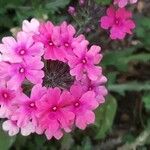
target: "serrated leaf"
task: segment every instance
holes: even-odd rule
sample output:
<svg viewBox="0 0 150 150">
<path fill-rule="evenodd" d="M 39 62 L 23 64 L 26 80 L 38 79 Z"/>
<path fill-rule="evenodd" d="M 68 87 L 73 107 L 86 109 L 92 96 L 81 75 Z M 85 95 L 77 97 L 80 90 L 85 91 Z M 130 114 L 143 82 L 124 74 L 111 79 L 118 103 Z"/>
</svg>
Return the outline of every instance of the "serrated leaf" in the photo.
<svg viewBox="0 0 150 150">
<path fill-rule="evenodd" d="M 117 108 L 117 104 L 116 100 L 113 96 L 109 95 L 106 100 L 106 101 L 96 112 L 96 125 L 95 123 L 96 131 L 96 139 L 100 139 L 105 138 L 105 137 L 107 133 L 111 128 L 113 123 Z"/>
</svg>

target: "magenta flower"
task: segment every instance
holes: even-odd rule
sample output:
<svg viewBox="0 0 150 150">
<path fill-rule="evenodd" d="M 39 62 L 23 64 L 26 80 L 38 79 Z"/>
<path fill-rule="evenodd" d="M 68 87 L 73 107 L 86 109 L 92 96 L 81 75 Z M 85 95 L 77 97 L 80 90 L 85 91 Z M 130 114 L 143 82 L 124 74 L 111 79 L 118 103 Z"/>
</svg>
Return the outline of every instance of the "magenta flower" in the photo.
<svg viewBox="0 0 150 150">
<path fill-rule="evenodd" d="M 55 28 L 54 25 L 49 21 L 45 23 L 42 23 L 39 28 L 39 34 L 35 35 L 34 38 L 36 42 L 42 42 L 44 44 L 45 50 L 44 58 L 46 59 L 50 59 L 54 60 L 63 58 L 64 56 L 64 55 L 63 51 L 58 48 L 57 45 L 58 47 L 57 39 L 59 38 L 60 28 L 56 26 Z"/>
<path fill-rule="evenodd" d="M 81 79 L 84 73 L 87 73 L 88 77 L 92 80 L 96 80 L 101 73 L 101 68 L 97 66 L 93 65 L 99 63 L 102 57 L 99 53 L 101 49 L 100 48 L 99 46 L 92 46 L 88 52 L 87 48 L 87 44 L 89 44 L 85 41 L 84 40 L 81 44 L 76 46 L 77 47 L 73 49 L 74 55 L 68 57 L 69 60 L 68 63 L 71 68 L 70 73 L 72 74 L 70 75 L 76 76 L 77 80 Z"/>
<path fill-rule="evenodd" d="M 7 71 L 8 75 L 10 78 L 9 82 L 8 80 L 8 85 L 11 86 L 15 87 L 13 88 L 18 88 L 25 80 L 26 79 L 30 81 L 31 83 L 35 84 L 42 83 L 42 79 L 44 76 L 44 72 L 40 69 L 42 69 L 44 65 L 42 61 L 39 60 L 39 58 L 35 57 L 30 60 L 31 61 L 26 60 L 25 62 L 19 63 L 9 64 L 9 70 Z M 4 69 L 5 71 L 5 68 Z"/>
<path fill-rule="evenodd" d="M 17 41 L 12 37 L 4 37 L 2 40 L 3 44 L 0 44 L 0 51 L 2 54 L 3 61 L 8 61 L 14 63 L 23 61 L 25 59 L 32 59 L 32 57 L 36 56 L 42 56 L 44 51 L 43 50 L 43 45 L 40 43 L 34 43 L 34 42 L 31 36 L 24 32 L 19 32 L 17 35 Z"/>
<path fill-rule="evenodd" d="M 66 107 L 69 105 L 72 98 L 70 94 L 67 92 L 65 92 L 61 93 L 61 90 L 58 88 L 51 89 L 50 87 L 47 92 L 45 96 L 39 101 L 37 103 L 39 118 L 39 123 L 45 132 L 46 135 L 48 139 L 50 139 L 54 136 L 56 139 L 60 139 L 63 135 L 62 129 L 63 129 L 67 132 L 69 132 L 72 130 L 70 129 L 72 122 L 73 124 L 74 114 Z"/>
<path fill-rule="evenodd" d="M 109 29 L 110 27 L 110 38 L 113 39 L 124 39 L 124 38 L 128 32 L 129 35 L 130 34 L 132 34 L 131 30 L 135 28 L 135 24 L 134 23 L 130 18 L 132 17 L 132 13 L 128 11 L 124 8 L 120 8 L 117 10 L 112 6 L 110 6 L 107 10 L 107 16 L 103 16 L 100 21 L 101 23 L 101 27 L 105 29 Z"/>
<path fill-rule="evenodd" d="M 92 110 L 96 109 L 98 107 L 98 103 L 95 98 L 95 93 L 91 91 L 89 91 L 85 93 L 84 94 L 81 86 L 72 86 L 70 90 L 71 93 L 74 97 L 74 99 L 72 103 L 72 111 L 74 112 L 75 116 L 75 123 L 77 127 L 81 129 L 85 129 L 88 124 L 90 124 L 94 123 L 95 119 L 95 115 L 93 111 Z"/>
<path fill-rule="evenodd" d="M 18 99 L 19 103 L 19 107 L 16 111 L 14 115 L 13 113 L 12 119 L 15 120 L 17 120 L 17 124 L 19 127 L 26 126 L 31 122 L 33 124 L 34 128 L 35 131 L 36 129 L 37 124 L 38 126 L 38 121 L 36 116 L 37 108 L 36 104 L 38 100 L 40 100 L 42 96 L 46 93 L 46 88 L 41 86 L 42 85 L 39 84 L 35 85 L 32 89 L 30 98 L 24 94 L 21 95 Z"/>
<path fill-rule="evenodd" d="M 133 4 L 137 2 L 137 0 L 114 0 L 114 4 L 116 4 L 121 8 L 125 7 L 128 3 Z"/>
<path fill-rule="evenodd" d="M 96 81 L 92 81 L 88 78 L 86 76 L 81 80 L 83 81 L 79 81 L 82 83 L 78 83 L 78 81 L 76 85 L 82 84 L 82 88 L 85 92 L 89 91 L 93 91 L 95 94 L 96 99 L 99 104 L 101 104 L 105 102 L 105 97 L 108 93 L 108 92 L 105 86 L 103 85 L 107 82 L 107 78 L 105 76 L 101 75 L 100 75 Z"/>
</svg>

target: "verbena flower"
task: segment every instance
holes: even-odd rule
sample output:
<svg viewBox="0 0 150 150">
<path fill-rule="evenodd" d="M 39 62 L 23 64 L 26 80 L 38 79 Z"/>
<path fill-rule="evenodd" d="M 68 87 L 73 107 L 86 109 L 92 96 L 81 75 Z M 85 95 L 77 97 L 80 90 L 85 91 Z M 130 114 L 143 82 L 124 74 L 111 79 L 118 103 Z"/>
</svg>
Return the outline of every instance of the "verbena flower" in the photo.
<svg viewBox="0 0 150 150">
<path fill-rule="evenodd" d="M 132 31 L 131 30 L 135 28 L 135 24 L 131 18 L 132 17 L 132 13 L 124 8 L 120 8 L 116 10 L 113 6 L 110 6 L 107 10 L 107 16 L 103 16 L 100 20 L 100 26 L 104 29 L 110 29 L 110 38 L 113 39 L 124 39 L 127 33 L 128 34 L 132 34 Z"/>
<path fill-rule="evenodd" d="M 32 133 L 45 134 L 48 140 L 54 137 L 59 140 L 63 136 L 64 132 L 71 132 L 75 125 L 76 126 L 81 129 L 85 129 L 89 124 L 93 124 L 95 121 L 95 116 L 94 111 L 100 104 L 105 102 L 105 98 L 107 91 L 105 84 L 107 80 L 102 73 L 102 69 L 99 65 L 102 58 L 102 54 L 100 54 L 101 48 L 95 45 L 90 47 L 88 42 L 83 35 L 76 36 L 76 30 L 72 25 L 65 22 L 57 26 L 49 21 L 40 23 L 37 19 L 33 19 L 29 22 L 28 20 L 23 21 L 22 31 L 18 32 L 17 37 L 6 37 L 2 39 L 2 43 L 0 45 L 1 58 L 0 65 L 0 118 L 4 118 L 3 129 L 8 132 L 11 137 L 21 132 L 22 135 L 27 136 Z"/>
</svg>

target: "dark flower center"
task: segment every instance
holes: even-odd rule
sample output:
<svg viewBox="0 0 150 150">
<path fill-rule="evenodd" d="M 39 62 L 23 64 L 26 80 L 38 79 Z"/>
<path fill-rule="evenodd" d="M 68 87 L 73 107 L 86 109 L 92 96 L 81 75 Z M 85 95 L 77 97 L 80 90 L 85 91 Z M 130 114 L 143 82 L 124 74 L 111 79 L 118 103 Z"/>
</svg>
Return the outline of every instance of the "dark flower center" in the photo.
<svg viewBox="0 0 150 150">
<path fill-rule="evenodd" d="M 45 73 L 44 82 L 44 86 L 49 87 L 53 87 L 51 88 L 58 87 L 62 89 L 69 89 L 70 87 L 74 82 L 75 78 L 70 75 L 70 67 L 66 64 L 60 61 L 55 60 L 57 61 L 55 61 L 49 60 L 45 62 L 45 67 L 44 69 Z"/>
</svg>

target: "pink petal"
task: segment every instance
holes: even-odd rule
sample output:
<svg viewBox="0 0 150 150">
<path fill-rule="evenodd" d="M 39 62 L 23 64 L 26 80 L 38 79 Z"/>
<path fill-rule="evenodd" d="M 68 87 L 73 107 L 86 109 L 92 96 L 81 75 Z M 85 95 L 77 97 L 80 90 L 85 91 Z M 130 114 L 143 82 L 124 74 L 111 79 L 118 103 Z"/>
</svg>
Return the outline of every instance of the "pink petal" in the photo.
<svg viewBox="0 0 150 150">
<path fill-rule="evenodd" d="M 115 17 L 115 8 L 112 6 L 110 6 L 107 10 L 107 15 L 112 18 Z"/>
<path fill-rule="evenodd" d="M 26 78 L 31 82 L 34 84 L 40 84 L 44 81 L 42 79 L 44 76 L 44 72 L 41 70 L 42 71 L 38 70 L 40 71 L 36 70 L 32 70 L 28 71 L 28 73 L 26 74 Z"/>
<path fill-rule="evenodd" d="M 100 75 L 102 71 L 101 67 L 95 66 L 88 66 L 86 67 L 87 73 L 89 78 L 94 81 L 97 80 L 98 76 Z"/>
<path fill-rule="evenodd" d="M 101 22 L 101 26 L 103 29 L 107 29 L 111 27 L 113 25 L 114 19 L 114 18 L 106 16 L 103 16 L 100 21 Z"/>
</svg>

